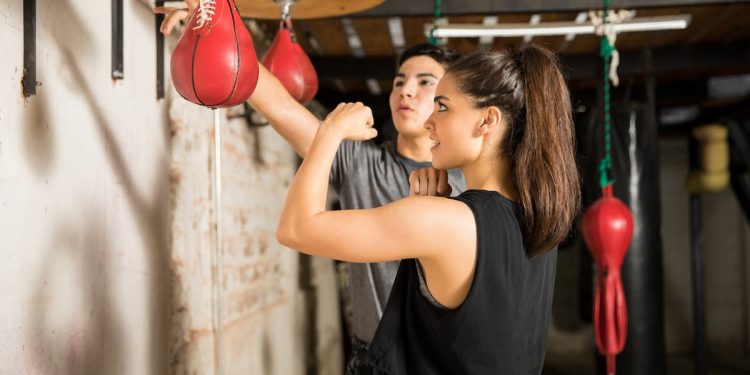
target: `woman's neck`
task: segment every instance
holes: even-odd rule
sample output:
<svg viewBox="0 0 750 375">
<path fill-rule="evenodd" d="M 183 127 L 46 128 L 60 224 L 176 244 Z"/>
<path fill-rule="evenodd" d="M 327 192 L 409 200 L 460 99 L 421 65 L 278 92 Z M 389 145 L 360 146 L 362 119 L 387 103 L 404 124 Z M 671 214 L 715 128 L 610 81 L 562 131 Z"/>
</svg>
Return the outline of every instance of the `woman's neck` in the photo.
<svg viewBox="0 0 750 375">
<path fill-rule="evenodd" d="M 431 147 L 431 143 L 428 136 L 420 137 L 407 137 L 401 134 L 398 134 L 396 148 L 398 153 L 402 156 L 418 162 L 431 162 L 432 158 Z"/>
<path fill-rule="evenodd" d="M 512 176 L 510 162 L 505 159 L 495 157 L 489 160 L 475 160 L 472 164 L 463 166 L 462 169 L 467 185 L 467 189 L 476 189 L 496 191 L 508 198 L 514 201 L 518 200 L 519 195 Z"/>
</svg>

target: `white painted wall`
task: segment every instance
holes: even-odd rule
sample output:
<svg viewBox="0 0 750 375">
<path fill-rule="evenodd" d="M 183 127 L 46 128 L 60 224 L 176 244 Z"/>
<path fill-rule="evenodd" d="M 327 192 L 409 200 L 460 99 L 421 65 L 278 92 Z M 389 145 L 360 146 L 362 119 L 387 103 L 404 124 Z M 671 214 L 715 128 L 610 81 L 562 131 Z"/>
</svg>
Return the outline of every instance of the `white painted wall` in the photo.
<svg viewBox="0 0 750 375">
<path fill-rule="evenodd" d="M 0 296 L 0 373 L 23 374 L 155 373 L 167 368 L 168 302 L 169 183 L 168 176 L 169 144 L 165 102 L 157 102 L 155 94 L 154 18 L 142 3 L 125 1 L 125 80 L 117 82 L 110 80 L 110 2 L 61 0 L 37 2 L 37 65 L 38 95 L 25 99 L 21 95 L 23 37 L 22 1 L 4 1 L 0 6 L 0 83 L 0 259 Z"/>
<path fill-rule="evenodd" d="M 210 254 L 213 244 L 213 210 L 210 180 L 211 113 L 178 98 L 168 81 L 167 99 L 158 101 L 155 90 L 155 20 L 146 1 L 124 0 L 125 80 L 113 82 L 110 77 L 111 57 L 110 1 L 55 0 L 37 2 L 37 65 L 38 95 L 26 99 L 21 96 L 22 63 L 22 1 L 3 1 L 0 5 L 0 160 L 0 374 L 117 374 L 212 373 L 213 359 L 210 318 Z M 291 148 L 268 127 L 251 132 L 242 120 L 224 125 L 224 209 L 227 304 L 226 347 L 229 374 L 294 374 L 303 372 L 303 341 L 299 333 L 309 324 L 297 285 L 297 254 L 277 245 L 273 233 L 283 197 L 296 164 Z M 330 262 L 316 259 L 314 272 L 318 293 L 319 360 L 326 373 L 340 373 L 341 349 L 334 278 Z"/>
</svg>

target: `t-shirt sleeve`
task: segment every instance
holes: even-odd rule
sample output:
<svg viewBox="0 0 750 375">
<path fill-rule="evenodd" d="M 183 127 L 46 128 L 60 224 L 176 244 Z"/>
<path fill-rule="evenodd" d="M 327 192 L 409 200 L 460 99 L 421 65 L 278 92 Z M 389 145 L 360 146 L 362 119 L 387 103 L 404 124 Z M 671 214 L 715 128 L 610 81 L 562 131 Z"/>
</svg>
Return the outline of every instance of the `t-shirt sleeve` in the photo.
<svg viewBox="0 0 750 375">
<path fill-rule="evenodd" d="M 340 145 L 334 159 L 331 171 L 329 178 L 329 182 L 333 188 L 338 189 L 342 186 L 348 174 L 351 173 L 352 168 L 362 161 L 363 161 L 367 154 L 368 147 L 371 142 L 344 140 Z"/>
</svg>

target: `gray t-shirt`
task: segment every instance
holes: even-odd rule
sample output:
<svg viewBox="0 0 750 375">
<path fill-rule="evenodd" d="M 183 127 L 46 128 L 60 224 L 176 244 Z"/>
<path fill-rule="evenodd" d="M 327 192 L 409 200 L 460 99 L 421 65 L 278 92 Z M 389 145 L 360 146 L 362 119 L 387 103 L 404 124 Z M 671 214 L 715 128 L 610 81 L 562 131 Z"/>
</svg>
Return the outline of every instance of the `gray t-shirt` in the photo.
<svg viewBox="0 0 750 375">
<path fill-rule="evenodd" d="M 342 209 L 363 209 L 377 207 L 408 196 L 410 187 L 409 176 L 413 170 L 430 167 L 430 162 L 417 162 L 399 155 L 393 142 L 385 142 L 380 145 L 370 142 L 346 141 L 340 146 L 334 161 L 330 177 L 331 186 L 338 192 Z M 399 265 L 398 261 L 382 263 L 349 263 L 349 286 L 352 304 L 352 324 L 353 334 L 360 340 L 371 342 L 384 309 Z M 453 197 L 467 189 L 464 178 L 460 170 L 455 169 L 448 172 Z"/>
</svg>

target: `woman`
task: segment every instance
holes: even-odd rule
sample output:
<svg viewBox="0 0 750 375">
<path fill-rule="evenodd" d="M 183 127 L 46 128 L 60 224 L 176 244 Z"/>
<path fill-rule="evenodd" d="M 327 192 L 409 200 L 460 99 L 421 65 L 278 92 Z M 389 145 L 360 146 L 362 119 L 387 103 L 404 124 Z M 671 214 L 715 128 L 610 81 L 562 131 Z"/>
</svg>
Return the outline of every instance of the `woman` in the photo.
<svg viewBox="0 0 750 375">
<path fill-rule="evenodd" d="M 387 307 L 368 353 L 357 366 L 356 373 L 524 374 L 541 373 L 552 299 L 557 244 L 564 239 L 579 208 L 579 182 L 575 163 L 570 102 L 567 89 L 553 53 L 532 45 L 517 52 L 480 51 L 472 54 L 451 65 L 437 86 L 434 112 L 425 125 L 433 142 L 433 165 L 438 169 L 461 168 L 469 189 L 455 198 L 419 196 L 406 198 L 374 209 L 326 212 L 325 205 L 330 169 L 340 143 L 345 139 L 363 140 L 375 137 L 370 110 L 360 103 L 339 105 L 320 127 L 306 157 L 290 187 L 277 232 L 280 243 L 309 254 L 354 262 L 378 262 L 402 259 Z"/>
</svg>

